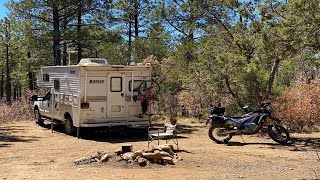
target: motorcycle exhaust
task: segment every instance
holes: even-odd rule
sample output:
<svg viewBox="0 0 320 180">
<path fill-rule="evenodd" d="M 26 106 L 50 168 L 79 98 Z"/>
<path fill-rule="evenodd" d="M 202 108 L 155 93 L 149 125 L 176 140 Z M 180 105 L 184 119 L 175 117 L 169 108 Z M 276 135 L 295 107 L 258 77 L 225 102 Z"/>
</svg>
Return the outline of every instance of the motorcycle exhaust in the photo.
<svg viewBox="0 0 320 180">
<path fill-rule="evenodd" d="M 222 135 L 227 135 L 232 133 L 236 133 L 240 131 L 241 130 L 235 129 L 237 130 L 231 130 L 218 133 Z"/>
</svg>

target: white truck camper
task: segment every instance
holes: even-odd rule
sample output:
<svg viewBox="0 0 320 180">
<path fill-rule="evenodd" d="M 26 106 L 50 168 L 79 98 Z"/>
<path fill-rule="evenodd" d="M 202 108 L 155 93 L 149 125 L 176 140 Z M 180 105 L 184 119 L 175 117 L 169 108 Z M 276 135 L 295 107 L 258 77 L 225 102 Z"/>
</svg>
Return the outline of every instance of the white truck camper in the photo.
<svg viewBox="0 0 320 180">
<path fill-rule="evenodd" d="M 42 67 L 39 75 L 37 79 L 37 84 L 39 88 L 44 88 L 48 89 L 47 93 L 44 97 L 33 96 L 35 118 L 38 123 L 43 123 L 45 119 L 58 122 L 64 123 L 66 134 L 74 134 L 76 131 L 79 138 L 79 133 L 80 127 L 107 127 L 120 126 L 147 125 L 151 124 L 151 116 L 138 116 L 141 112 L 141 102 L 136 98 L 139 93 L 135 90 L 144 82 L 151 82 L 151 72 L 152 68 L 149 64 L 145 65 L 126 66 L 122 65 L 108 65 L 107 59 L 91 58 L 87 58 L 80 61 L 78 65 L 60 66 L 52 66 Z"/>
</svg>

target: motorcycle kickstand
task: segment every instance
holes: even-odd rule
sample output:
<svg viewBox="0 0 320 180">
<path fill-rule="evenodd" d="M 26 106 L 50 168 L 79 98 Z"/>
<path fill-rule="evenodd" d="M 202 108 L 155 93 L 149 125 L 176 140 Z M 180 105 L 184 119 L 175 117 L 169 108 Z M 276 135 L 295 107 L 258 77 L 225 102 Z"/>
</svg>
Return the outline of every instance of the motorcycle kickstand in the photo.
<svg viewBox="0 0 320 180">
<path fill-rule="evenodd" d="M 240 136 L 244 143 L 246 143 L 243 138 L 242 135 L 242 133 Z"/>
</svg>

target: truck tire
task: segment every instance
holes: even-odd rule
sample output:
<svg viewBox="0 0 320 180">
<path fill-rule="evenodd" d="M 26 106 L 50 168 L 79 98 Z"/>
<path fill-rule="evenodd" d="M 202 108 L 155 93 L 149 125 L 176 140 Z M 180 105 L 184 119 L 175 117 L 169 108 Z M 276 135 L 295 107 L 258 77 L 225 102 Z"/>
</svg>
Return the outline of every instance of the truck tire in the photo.
<svg viewBox="0 0 320 180">
<path fill-rule="evenodd" d="M 34 111 L 34 119 L 36 123 L 40 125 L 44 123 L 44 119 L 42 117 L 38 108 L 37 107 Z"/>
<path fill-rule="evenodd" d="M 68 135 L 75 135 L 76 129 L 75 125 L 74 127 L 73 125 L 71 117 L 66 117 L 65 122 L 65 133 Z"/>
</svg>

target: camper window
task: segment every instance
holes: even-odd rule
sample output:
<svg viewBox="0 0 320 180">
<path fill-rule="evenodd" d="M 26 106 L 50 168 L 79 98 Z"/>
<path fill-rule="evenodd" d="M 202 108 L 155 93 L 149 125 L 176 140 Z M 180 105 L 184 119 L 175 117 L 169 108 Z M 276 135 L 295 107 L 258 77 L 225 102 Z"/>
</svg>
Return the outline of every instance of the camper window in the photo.
<svg viewBox="0 0 320 180">
<path fill-rule="evenodd" d="M 59 80 L 54 80 L 54 89 L 56 90 L 60 90 L 60 84 Z"/>
<path fill-rule="evenodd" d="M 49 75 L 47 74 L 43 74 L 43 81 L 45 82 L 49 82 Z"/>
<path fill-rule="evenodd" d="M 139 85 L 144 81 L 140 80 L 134 80 L 133 86 L 133 90 L 134 92 L 138 90 L 137 89 L 139 88 Z M 132 84 L 131 86 L 132 80 L 129 81 L 129 86 L 128 87 L 130 92 L 131 90 L 131 88 Z"/>
<path fill-rule="evenodd" d="M 110 85 L 111 83 L 110 90 L 112 92 L 122 92 L 122 77 L 111 77 L 111 81 Z"/>
</svg>

